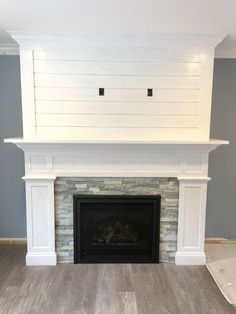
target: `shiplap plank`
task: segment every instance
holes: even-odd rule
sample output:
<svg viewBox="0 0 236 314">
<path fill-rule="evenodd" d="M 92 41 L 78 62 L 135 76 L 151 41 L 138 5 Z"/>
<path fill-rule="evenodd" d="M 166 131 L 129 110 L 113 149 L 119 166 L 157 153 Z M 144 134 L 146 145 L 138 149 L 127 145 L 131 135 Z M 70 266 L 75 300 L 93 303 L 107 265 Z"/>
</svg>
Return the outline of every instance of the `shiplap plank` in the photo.
<svg viewBox="0 0 236 314">
<path fill-rule="evenodd" d="M 55 138 L 105 138 L 143 138 L 147 137 L 152 138 L 159 136 L 163 138 L 187 138 L 191 132 L 191 139 L 200 135 L 198 130 L 199 122 L 199 85 L 201 70 L 201 56 L 197 50 L 184 50 L 180 47 L 173 50 L 168 46 L 133 46 L 116 44 L 108 46 L 104 45 L 97 46 L 83 45 L 71 49 L 55 50 L 34 50 L 34 57 L 35 84 L 36 128 L 38 137 L 48 137 L 48 133 Z M 147 97 L 147 88 L 153 88 L 153 97 Z M 105 96 L 99 96 L 99 87 L 105 88 Z"/>
<path fill-rule="evenodd" d="M 173 127 L 178 128 L 187 127 L 192 128 L 197 126 L 198 116 L 193 115 L 187 116 L 183 116 L 175 115 L 177 116 L 161 115 L 162 116 L 156 115 L 92 115 L 70 114 L 36 114 L 36 126 L 45 126 L 78 127 L 76 126 L 85 127 L 139 127 L 143 128 L 168 127 Z"/>
<path fill-rule="evenodd" d="M 52 60 L 48 61 L 42 60 L 34 60 L 34 69 L 35 73 L 65 74 L 78 74 L 111 75 L 143 75 L 174 76 L 181 75 L 185 76 L 200 75 L 201 67 L 201 63 L 192 63 L 188 62 L 184 63 L 169 62 L 159 63 L 141 63 L 135 62 L 131 63 L 113 62 L 99 62 L 91 61 L 91 62 L 67 60 Z"/>
<path fill-rule="evenodd" d="M 156 47 L 134 47 L 130 46 L 124 47 L 117 47 L 107 46 L 90 47 L 82 46 L 78 48 L 68 49 L 64 48 L 63 51 L 59 49 L 39 50 L 34 50 L 34 60 L 78 60 L 89 61 L 93 60 L 100 61 L 112 61 L 141 62 L 150 62 L 167 61 L 201 62 L 201 55 L 198 50 L 189 50 L 185 49 L 185 51 L 181 50 Z"/>
<path fill-rule="evenodd" d="M 199 103 L 174 103 L 142 102 L 122 102 L 124 103 L 116 102 L 86 102 L 46 101 L 36 101 L 36 113 L 61 113 L 100 114 L 184 114 L 196 114 L 198 111 Z"/>
<path fill-rule="evenodd" d="M 36 87 L 35 90 L 35 100 L 47 100 L 70 101 L 124 101 L 122 102 L 131 101 L 148 101 L 152 102 L 154 101 L 177 102 L 194 102 L 199 101 L 199 90 L 197 89 L 190 90 L 176 89 L 153 89 L 153 97 L 147 97 L 147 89 L 109 89 L 105 90 L 105 96 L 99 96 L 98 89 L 88 88 L 58 88 Z"/>
<path fill-rule="evenodd" d="M 182 140 L 180 139 L 187 140 L 199 139 L 201 136 L 199 129 L 195 128 L 135 128 L 105 128 L 77 127 L 36 127 L 37 137 L 39 138 L 66 139 L 73 139 L 80 140 L 78 139 L 89 140 L 123 140 L 127 139 L 134 140 L 146 140 L 148 137 L 148 140 Z"/>
<path fill-rule="evenodd" d="M 181 77 L 169 77 L 147 76 L 120 76 L 98 75 L 74 75 L 66 74 L 62 75 L 54 74 L 35 74 L 35 86 L 42 87 L 69 87 L 76 88 L 74 87 L 85 88 L 97 88 L 101 87 L 106 88 L 175 88 L 179 88 L 188 89 L 199 88 L 199 78 Z"/>
</svg>

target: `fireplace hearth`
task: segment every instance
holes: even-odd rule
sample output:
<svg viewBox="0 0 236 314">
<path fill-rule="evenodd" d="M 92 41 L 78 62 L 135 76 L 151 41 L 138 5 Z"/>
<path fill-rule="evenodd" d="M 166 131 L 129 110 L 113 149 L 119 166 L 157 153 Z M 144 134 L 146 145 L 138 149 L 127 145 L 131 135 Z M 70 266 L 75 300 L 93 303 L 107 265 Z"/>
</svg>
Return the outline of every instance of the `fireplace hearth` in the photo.
<svg viewBox="0 0 236 314">
<path fill-rule="evenodd" d="M 159 258 L 160 217 L 160 196 L 114 196 L 109 195 L 105 196 L 88 196 L 74 195 L 74 263 L 93 263 L 100 262 L 109 263 L 122 262 L 159 263 Z"/>
</svg>

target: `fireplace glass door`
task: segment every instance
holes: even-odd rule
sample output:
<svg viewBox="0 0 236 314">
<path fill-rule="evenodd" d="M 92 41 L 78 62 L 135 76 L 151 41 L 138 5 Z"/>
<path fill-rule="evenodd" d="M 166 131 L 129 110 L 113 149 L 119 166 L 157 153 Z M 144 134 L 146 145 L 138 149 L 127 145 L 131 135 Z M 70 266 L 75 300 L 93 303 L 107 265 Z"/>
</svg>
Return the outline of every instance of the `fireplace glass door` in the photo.
<svg viewBox="0 0 236 314">
<path fill-rule="evenodd" d="M 84 196 L 76 195 L 74 198 L 74 249 L 75 263 L 84 262 L 96 263 L 107 262 L 158 262 L 160 202 L 160 196 Z"/>
</svg>

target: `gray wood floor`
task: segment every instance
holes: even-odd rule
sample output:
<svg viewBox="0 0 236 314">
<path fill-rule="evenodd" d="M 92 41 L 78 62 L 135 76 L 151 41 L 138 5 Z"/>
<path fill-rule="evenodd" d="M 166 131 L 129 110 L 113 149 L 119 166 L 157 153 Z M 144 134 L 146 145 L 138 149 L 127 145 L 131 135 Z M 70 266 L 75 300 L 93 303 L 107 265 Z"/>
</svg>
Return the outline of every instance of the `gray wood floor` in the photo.
<svg viewBox="0 0 236 314">
<path fill-rule="evenodd" d="M 62 264 L 55 267 L 26 267 L 24 263 L 25 245 L 1 245 L 0 250 L 0 314 L 8 313 L 12 314 L 19 313 L 56 313 L 123 314 L 133 314 L 192 313 L 206 314 L 236 313 L 235 309 L 229 305 L 220 292 L 207 270 L 204 266 L 178 266 L 171 264 L 148 265 L 142 264 L 110 264 L 82 265 Z"/>
</svg>

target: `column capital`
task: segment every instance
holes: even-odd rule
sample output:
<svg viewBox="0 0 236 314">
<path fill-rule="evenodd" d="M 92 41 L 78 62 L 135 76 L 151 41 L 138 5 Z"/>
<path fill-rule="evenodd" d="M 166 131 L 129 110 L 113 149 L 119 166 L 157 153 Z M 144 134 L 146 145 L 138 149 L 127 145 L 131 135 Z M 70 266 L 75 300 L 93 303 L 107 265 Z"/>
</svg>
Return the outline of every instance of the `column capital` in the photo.
<svg viewBox="0 0 236 314">
<path fill-rule="evenodd" d="M 57 176 L 51 175 L 33 175 L 35 176 L 29 175 L 31 176 L 24 176 L 23 175 L 22 180 L 27 181 L 55 181 L 56 177 Z"/>
<path fill-rule="evenodd" d="M 190 176 L 192 177 L 184 176 L 181 176 L 177 177 L 179 181 L 179 182 L 184 183 L 192 183 L 190 182 L 195 183 L 193 182 L 200 183 L 206 183 L 210 181 L 211 179 L 211 178 L 207 176 L 203 176 L 197 177 L 199 176 L 194 177 Z"/>
</svg>

